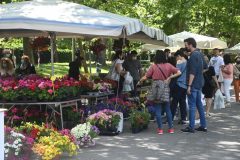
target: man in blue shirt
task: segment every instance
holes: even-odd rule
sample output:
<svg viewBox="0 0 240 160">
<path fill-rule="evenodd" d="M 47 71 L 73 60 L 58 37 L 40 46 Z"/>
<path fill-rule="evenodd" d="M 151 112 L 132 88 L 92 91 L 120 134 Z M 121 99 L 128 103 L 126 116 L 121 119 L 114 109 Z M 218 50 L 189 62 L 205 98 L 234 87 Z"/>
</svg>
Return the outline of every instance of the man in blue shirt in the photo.
<svg viewBox="0 0 240 160">
<path fill-rule="evenodd" d="M 186 71 L 187 83 L 188 87 L 187 88 L 188 99 L 189 111 L 189 126 L 184 129 L 182 129 L 183 132 L 187 132 L 194 133 L 195 120 L 195 116 L 196 106 L 200 116 L 200 127 L 195 129 L 195 130 L 200 131 L 207 132 L 205 115 L 204 112 L 203 105 L 201 99 L 201 91 L 204 84 L 203 72 L 204 66 L 204 62 L 202 57 L 202 53 L 197 49 L 196 48 L 196 43 L 195 39 L 191 38 L 189 38 L 184 40 L 185 46 L 189 53 L 190 51 L 190 57 L 187 63 L 187 73 Z"/>
</svg>

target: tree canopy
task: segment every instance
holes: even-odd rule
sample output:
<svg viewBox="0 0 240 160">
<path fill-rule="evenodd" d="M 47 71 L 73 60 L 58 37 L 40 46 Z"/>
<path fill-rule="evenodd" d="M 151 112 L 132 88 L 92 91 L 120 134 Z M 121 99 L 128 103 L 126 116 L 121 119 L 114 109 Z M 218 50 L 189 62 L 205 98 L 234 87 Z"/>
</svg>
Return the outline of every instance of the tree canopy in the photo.
<svg viewBox="0 0 240 160">
<path fill-rule="evenodd" d="M 146 24 L 150 26 L 162 29 L 169 35 L 177 33 L 185 30 L 192 32 L 210 36 L 217 37 L 226 41 L 230 47 L 240 42 L 240 1 L 238 0 L 171 0 L 67 0 L 73 2 L 74 2 L 98 9 L 99 9 L 126 16 L 140 19 L 142 21 Z M 2 0 L 3 3 L 8 3 L 22 1 L 24 0 Z"/>
</svg>

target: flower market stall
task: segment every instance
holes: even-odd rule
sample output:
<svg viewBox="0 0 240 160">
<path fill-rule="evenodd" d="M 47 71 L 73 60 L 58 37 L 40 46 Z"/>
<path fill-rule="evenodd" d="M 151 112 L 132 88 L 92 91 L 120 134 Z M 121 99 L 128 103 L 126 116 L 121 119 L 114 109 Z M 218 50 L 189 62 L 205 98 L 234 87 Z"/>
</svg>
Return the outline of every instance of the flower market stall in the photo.
<svg viewBox="0 0 240 160">
<path fill-rule="evenodd" d="M 55 48 L 55 42 L 56 36 L 67 37 L 103 37 L 126 38 L 165 46 L 172 45 L 172 41 L 165 34 L 162 30 L 145 26 L 140 20 L 119 15 L 95 9 L 79 4 L 58 0 L 35 0 L 31 1 L 27 1 L 23 2 L 0 5 L 0 37 L 23 37 L 46 36 L 51 36 L 51 51 L 52 73 L 54 76 L 54 67 L 53 67 Z"/>
<path fill-rule="evenodd" d="M 110 82 L 102 81 L 94 82 L 83 79 L 80 82 L 66 77 L 60 78 L 54 78 L 54 63 L 55 45 L 56 37 L 101 37 L 120 38 L 134 40 L 168 46 L 173 42 L 164 34 L 162 30 L 149 27 L 145 25 L 137 19 L 126 17 L 95 9 L 75 3 L 67 2 L 60 0 L 34 0 L 0 5 L 0 37 L 33 37 L 38 36 L 50 37 L 52 72 L 52 78 L 36 76 L 28 76 L 22 79 L 10 78 L 0 78 L 0 104 L 12 106 L 5 116 L 5 120 L 10 128 L 5 128 L 6 137 L 5 138 L 5 158 L 9 159 L 14 158 L 22 158 L 22 154 L 29 153 L 21 146 L 25 145 L 34 155 L 43 159 L 50 159 L 59 158 L 64 151 L 71 155 L 75 154 L 79 146 L 87 144 L 94 144 L 93 140 L 99 133 L 102 134 L 110 132 L 116 134 L 122 131 L 123 123 L 123 118 L 127 119 L 134 107 L 137 110 L 136 104 L 130 102 L 127 97 L 115 98 L 107 98 L 111 93 L 110 91 L 114 84 Z M 81 106 L 78 102 L 85 96 L 96 98 L 94 105 Z M 71 127 L 72 130 L 57 130 L 64 127 L 64 123 L 63 119 L 64 115 L 71 122 L 76 122 Z M 42 43 L 41 39 L 36 39 L 37 44 L 43 43 L 40 48 L 34 44 L 35 49 L 45 50 L 45 46 L 49 46 L 49 41 Z M 30 108 L 33 105 L 47 105 L 43 110 L 41 107 Z M 99 102 L 97 98 L 105 96 L 107 100 Z M 138 117 L 136 119 L 147 120 L 141 124 L 147 125 L 148 119 L 143 119 Z M 14 143 L 15 140 L 19 141 L 21 145 L 17 146 Z M 16 105 L 23 105 L 23 107 L 16 107 Z M 63 111 L 64 107 L 69 110 Z M 56 125 L 60 122 L 60 127 Z M 14 138 L 13 142 L 9 140 Z M 92 50 L 97 50 L 93 47 Z"/>
</svg>

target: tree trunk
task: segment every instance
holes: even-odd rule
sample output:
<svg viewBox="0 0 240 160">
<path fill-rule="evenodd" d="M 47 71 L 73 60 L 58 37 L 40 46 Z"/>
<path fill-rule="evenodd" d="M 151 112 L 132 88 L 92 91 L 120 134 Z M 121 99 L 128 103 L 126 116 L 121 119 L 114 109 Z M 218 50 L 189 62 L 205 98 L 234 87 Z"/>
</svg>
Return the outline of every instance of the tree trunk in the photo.
<svg viewBox="0 0 240 160">
<path fill-rule="evenodd" d="M 23 37 L 23 51 L 24 53 L 23 54 L 28 56 L 30 60 L 31 63 L 34 64 L 35 64 L 33 53 L 33 52 L 30 42 L 30 38 L 28 37 Z"/>
<path fill-rule="evenodd" d="M 82 39 L 79 39 L 78 37 L 77 41 L 80 51 L 80 56 L 81 56 L 85 59 L 81 62 L 83 62 L 82 67 L 83 65 L 84 71 L 85 73 L 89 73 L 88 70 L 87 64 L 86 61 L 86 52 L 83 48 Z"/>
</svg>

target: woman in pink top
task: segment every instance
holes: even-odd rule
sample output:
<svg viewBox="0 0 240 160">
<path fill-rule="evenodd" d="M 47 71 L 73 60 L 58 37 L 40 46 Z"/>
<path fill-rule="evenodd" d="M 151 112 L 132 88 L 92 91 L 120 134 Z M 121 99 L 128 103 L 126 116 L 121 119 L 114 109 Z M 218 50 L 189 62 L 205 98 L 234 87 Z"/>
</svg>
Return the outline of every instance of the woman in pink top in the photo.
<svg viewBox="0 0 240 160">
<path fill-rule="evenodd" d="M 167 59 L 165 53 L 162 51 L 158 50 L 156 53 L 155 58 L 155 64 L 152 65 L 149 69 L 144 77 L 143 76 L 139 82 L 140 83 L 141 83 L 148 78 L 150 78 L 154 81 L 158 81 L 159 80 L 167 82 L 169 85 L 170 80 L 180 75 L 181 73 L 180 71 L 169 63 L 167 63 Z M 168 123 L 169 127 L 168 132 L 170 133 L 174 133 L 172 118 L 172 116 L 170 108 L 170 102 L 168 101 L 169 102 L 156 103 L 154 104 L 158 127 L 157 132 L 159 134 L 163 134 L 162 125 L 161 113 L 162 107 L 166 107 L 163 109 L 165 109 L 167 116 Z"/>
<path fill-rule="evenodd" d="M 230 90 L 231 84 L 233 80 L 233 64 L 231 63 L 231 59 L 229 54 L 225 54 L 223 57 L 225 65 L 221 67 L 223 68 L 221 69 L 222 71 L 224 82 L 223 81 L 224 88 L 224 92 L 226 96 L 226 98 L 227 104 L 225 105 L 230 105 Z"/>
</svg>

